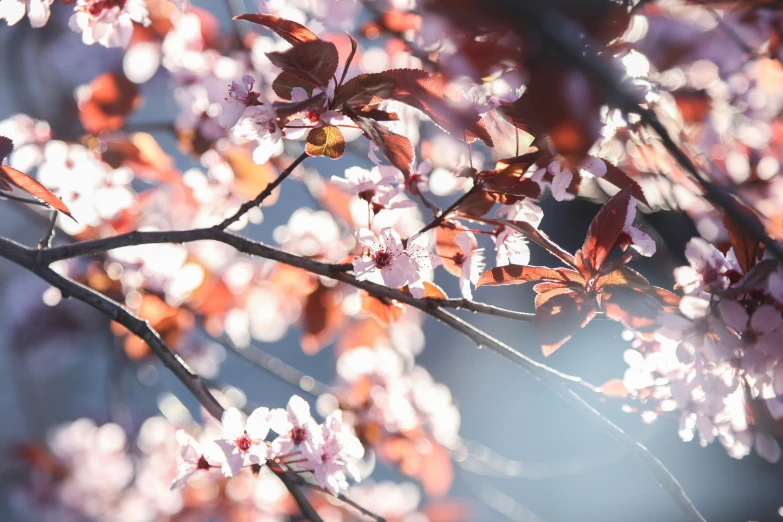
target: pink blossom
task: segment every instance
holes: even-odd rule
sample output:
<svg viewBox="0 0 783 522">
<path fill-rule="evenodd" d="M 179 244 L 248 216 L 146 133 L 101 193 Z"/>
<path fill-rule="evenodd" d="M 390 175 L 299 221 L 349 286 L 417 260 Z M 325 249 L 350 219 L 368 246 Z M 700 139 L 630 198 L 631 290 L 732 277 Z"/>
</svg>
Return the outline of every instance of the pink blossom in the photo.
<svg viewBox="0 0 783 522">
<path fill-rule="evenodd" d="M 741 271 L 738 265 L 726 257 L 715 247 L 702 238 L 693 237 L 686 246 L 685 254 L 691 266 L 678 267 L 674 271 L 674 276 L 678 286 L 687 294 L 694 295 L 706 289 L 721 290 L 729 287 L 734 276 L 741 276 Z"/>
<path fill-rule="evenodd" d="M 178 489 L 184 486 L 190 477 L 199 470 L 207 470 L 214 465 L 212 459 L 207 457 L 198 442 L 190 435 L 183 430 L 176 431 L 176 438 L 180 448 L 180 452 L 177 464 L 177 475 L 172 482 L 171 489 Z"/>
<path fill-rule="evenodd" d="M 630 238 L 630 247 L 637 251 L 641 255 L 647 257 L 654 255 L 657 246 L 650 236 L 633 226 L 633 222 L 636 216 L 637 201 L 632 197 L 629 201 L 623 232 Z"/>
<path fill-rule="evenodd" d="M 309 106 L 307 110 L 303 111 L 304 117 L 290 121 L 291 128 L 286 130 L 286 136 L 291 139 L 297 139 L 302 137 L 307 132 L 309 128 L 320 127 L 325 124 L 332 125 L 346 125 L 355 126 L 351 120 L 340 113 L 340 112 L 328 109 L 329 103 L 334 98 L 334 88 L 331 83 L 325 96 L 319 102 L 315 102 Z M 311 97 L 302 87 L 295 87 L 291 92 L 291 99 L 294 103 L 303 102 L 325 92 L 318 88 L 313 89 Z"/>
<path fill-rule="evenodd" d="M 269 425 L 267 419 L 269 412 L 268 408 L 256 408 L 243 424 L 241 412 L 235 408 L 230 408 L 224 412 L 221 420 L 223 427 L 223 437 L 215 442 L 223 452 L 223 461 L 222 470 L 225 476 L 232 476 L 238 473 L 248 459 L 252 463 L 263 464 L 269 455 L 269 448 L 264 439 L 269 431 Z"/>
<path fill-rule="evenodd" d="M 233 129 L 234 135 L 241 139 L 257 142 L 253 154 L 253 161 L 259 165 L 266 163 L 272 155 L 281 138 L 281 131 L 277 124 L 277 116 L 270 103 L 247 106 Z"/>
<path fill-rule="evenodd" d="M 377 239 L 374 233 L 368 229 L 363 228 L 356 232 L 356 240 L 370 251 L 353 262 L 355 276 L 360 280 L 367 280 L 394 288 L 399 288 L 409 283 L 412 279 L 419 280 L 418 267 L 406 253 L 399 234 L 393 228 L 384 228 L 380 233 Z"/>
<path fill-rule="evenodd" d="M 310 406 L 305 400 L 295 394 L 289 401 L 286 409 L 274 409 L 269 412 L 268 421 L 270 428 L 279 435 L 273 442 L 272 446 L 273 454 L 277 457 L 288 455 L 296 447 L 311 439 L 317 424 L 310 414 Z"/>
<path fill-rule="evenodd" d="M 220 125 L 225 129 L 229 130 L 235 126 L 247 108 L 253 106 L 263 105 L 261 93 L 253 90 L 255 79 L 250 75 L 242 76 L 241 83 L 234 80 L 229 88 L 228 96 L 221 105 L 221 111 L 218 120 Z"/>
<path fill-rule="evenodd" d="M 527 265 L 530 260 L 530 250 L 525 236 L 509 227 L 504 226 L 496 230 L 493 236 L 496 250 L 496 266 L 505 266 L 510 264 Z M 509 206 L 504 206 L 497 212 L 500 217 L 513 221 L 525 221 L 537 229 L 543 218 L 543 210 L 528 198 Z"/>
<path fill-rule="evenodd" d="M 539 169 L 534 175 L 533 179 L 540 182 L 546 171 L 553 176 L 552 180 L 550 184 L 552 195 L 556 201 L 565 201 L 573 199 L 575 196 L 567 191 L 574 177 L 573 169 L 568 166 L 564 160 L 556 159 L 550 163 L 546 169 Z M 585 177 L 590 177 L 599 178 L 606 174 L 607 168 L 603 160 L 590 156 L 583 161 L 577 168 L 579 174 Z"/>
<path fill-rule="evenodd" d="M 0 0 L 0 20 L 5 20 L 9 26 L 15 25 L 27 14 L 30 24 L 34 28 L 39 28 L 44 26 L 48 21 L 50 14 L 50 10 L 53 0 Z"/>
<path fill-rule="evenodd" d="M 364 454 L 364 449 L 350 427 L 342 422 L 342 412 L 338 410 L 329 415 L 318 433 L 310 440 L 305 442 L 303 446 L 303 453 L 307 460 L 319 485 L 334 495 L 347 488 L 346 471 L 356 480 L 360 479 L 355 461 L 362 458 Z"/>
<path fill-rule="evenodd" d="M 461 273 L 459 279 L 459 283 L 462 295 L 465 299 L 472 299 L 472 293 L 471 286 L 476 284 L 485 267 L 484 256 L 484 248 L 479 248 L 475 237 L 473 233 L 466 231 L 456 234 L 455 241 L 461 251 L 454 256 L 453 260 L 461 269 Z"/>
<path fill-rule="evenodd" d="M 147 26 L 151 23 L 145 0 L 79 0 L 74 8 L 74 12 L 69 21 L 69 26 L 73 31 L 82 33 L 82 39 L 85 44 L 91 45 L 97 42 L 106 47 L 127 47 L 133 32 L 133 22 Z"/>
</svg>

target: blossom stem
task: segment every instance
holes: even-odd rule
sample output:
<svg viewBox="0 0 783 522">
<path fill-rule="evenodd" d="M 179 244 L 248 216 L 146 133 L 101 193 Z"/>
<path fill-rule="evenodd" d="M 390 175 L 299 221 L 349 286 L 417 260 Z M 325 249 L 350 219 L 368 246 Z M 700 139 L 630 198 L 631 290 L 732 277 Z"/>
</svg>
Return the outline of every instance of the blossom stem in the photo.
<svg viewBox="0 0 783 522">
<path fill-rule="evenodd" d="M 224 230 L 231 225 L 236 222 L 251 209 L 260 205 L 265 199 L 269 197 L 274 190 L 278 186 L 292 173 L 294 169 L 309 156 L 303 152 L 300 156 L 295 159 L 289 166 L 280 173 L 276 179 L 271 182 L 263 189 L 261 193 L 253 199 L 244 203 L 240 207 L 235 213 L 218 224 L 214 228 L 218 230 Z"/>
</svg>

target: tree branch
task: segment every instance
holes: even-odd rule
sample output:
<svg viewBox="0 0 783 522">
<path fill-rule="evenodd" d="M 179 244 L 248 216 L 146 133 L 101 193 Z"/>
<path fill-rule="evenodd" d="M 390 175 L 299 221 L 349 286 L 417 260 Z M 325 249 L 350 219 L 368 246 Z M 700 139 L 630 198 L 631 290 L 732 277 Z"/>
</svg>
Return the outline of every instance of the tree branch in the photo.
<svg viewBox="0 0 783 522">
<path fill-rule="evenodd" d="M 161 339 L 158 333 L 144 320 L 136 316 L 119 304 L 99 293 L 54 271 L 46 264 L 42 264 L 35 256 L 44 254 L 47 250 L 35 251 L 5 238 L 0 238 L 0 255 L 18 265 L 31 271 L 50 284 L 60 290 L 65 298 L 74 298 L 85 303 L 126 328 L 132 333 L 146 342 L 164 365 L 183 383 L 199 402 L 213 417 L 220 420 L 224 411 L 223 407 L 211 393 L 196 374 L 190 369 L 182 359 L 171 351 Z M 298 505 L 303 515 L 312 522 L 323 522 L 297 484 L 291 482 L 284 472 L 276 473 L 286 486 Z"/>
<path fill-rule="evenodd" d="M 232 224 L 239 220 L 243 216 L 251 209 L 260 205 L 264 200 L 270 196 L 274 189 L 278 186 L 292 173 L 294 169 L 309 156 L 303 152 L 300 156 L 295 159 L 288 167 L 279 174 L 277 178 L 268 184 L 257 197 L 252 200 L 248 201 L 241 205 L 239 209 L 231 216 L 227 218 L 219 224 L 214 227 L 219 230 L 224 230 Z"/>
<path fill-rule="evenodd" d="M 276 261 L 306 270 L 312 273 L 340 281 L 368 292 L 374 296 L 394 300 L 417 308 L 472 340 L 479 347 L 488 347 L 544 383 L 559 396 L 584 414 L 602 431 L 622 444 L 648 467 L 691 520 L 699 521 L 703 519 L 675 479 L 662 463 L 643 446 L 595 409 L 574 391 L 573 387 L 586 388 L 593 392 L 600 393 L 601 389 L 577 377 L 565 374 L 532 359 L 470 324 L 442 309 L 437 300 L 417 299 L 406 293 L 367 281 L 361 281 L 345 271 L 351 266 L 324 263 L 279 250 L 216 228 L 182 231 L 144 232 L 133 232 L 108 238 L 82 242 L 41 251 L 41 262 L 46 263 L 105 251 L 126 246 L 157 243 L 181 243 L 204 240 L 213 240 L 232 246 L 238 251 Z M 30 255 L 31 250 L 4 239 L 0 239 L 0 256 L 8 257 L 22 266 L 31 268 L 34 262 Z M 474 306 L 471 301 L 457 300 L 461 308 L 469 309 Z M 476 307 L 475 311 L 487 313 L 483 305 Z M 78 285 L 93 294 L 111 303 L 108 299 Z M 46 268 L 58 278 L 63 278 Z M 22 261 L 15 261 L 10 255 Z"/>
</svg>

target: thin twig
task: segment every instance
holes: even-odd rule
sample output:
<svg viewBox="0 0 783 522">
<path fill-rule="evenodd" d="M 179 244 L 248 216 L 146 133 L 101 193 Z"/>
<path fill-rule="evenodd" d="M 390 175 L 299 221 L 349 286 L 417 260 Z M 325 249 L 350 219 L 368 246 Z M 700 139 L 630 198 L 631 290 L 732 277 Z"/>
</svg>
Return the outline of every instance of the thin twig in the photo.
<svg viewBox="0 0 783 522">
<path fill-rule="evenodd" d="M 3 192 L 0 192 L 0 198 L 1 198 L 22 203 L 50 208 L 47 204 L 41 201 L 34 199 L 17 196 Z"/>
<path fill-rule="evenodd" d="M 440 213 L 420 230 L 418 234 L 421 234 L 441 225 L 446 218 L 452 213 L 471 195 L 478 190 L 478 185 L 474 185 L 471 189 L 466 192 L 455 201 L 446 209 Z"/>
<path fill-rule="evenodd" d="M 53 209 L 49 224 L 49 226 L 45 234 L 38 244 L 38 250 L 45 250 L 51 246 L 51 242 L 54 236 L 56 225 L 56 223 L 59 212 Z"/>
<path fill-rule="evenodd" d="M 239 209 L 231 216 L 227 218 L 219 224 L 213 227 L 220 230 L 224 230 L 232 224 L 239 220 L 243 216 L 251 209 L 260 205 L 266 198 L 270 196 L 274 189 L 278 186 L 292 173 L 294 169 L 309 156 L 303 152 L 300 156 L 295 159 L 288 167 L 279 174 L 277 178 L 268 184 L 257 197 L 252 200 L 248 201 L 241 205 Z"/>
<path fill-rule="evenodd" d="M 433 305 L 443 308 L 452 308 L 460 310 L 467 310 L 476 313 L 480 313 L 500 317 L 526 322 L 531 322 L 536 314 L 532 313 L 520 312 L 461 298 L 443 299 L 430 299 Z"/>
</svg>

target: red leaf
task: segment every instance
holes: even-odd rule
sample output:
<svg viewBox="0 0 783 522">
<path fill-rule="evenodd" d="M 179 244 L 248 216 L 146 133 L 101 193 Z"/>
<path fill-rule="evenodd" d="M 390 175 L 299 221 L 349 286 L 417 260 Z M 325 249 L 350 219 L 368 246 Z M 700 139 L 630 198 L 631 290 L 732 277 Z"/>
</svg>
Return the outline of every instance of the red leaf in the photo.
<svg viewBox="0 0 783 522">
<path fill-rule="evenodd" d="M 45 203 L 51 207 L 65 214 L 73 219 L 70 211 L 66 205 L 56 196 L 33 178 L 7 165 L 0 165 L 0 179 L 32 195 Z"/>
<path fill-rule="evenodd" d="M 598 158 L 606 164 L 607 171 L 601 179 L 603 179 L 615 186 L 621 189 L 628 187 L 630 187 L 633 196 L 639 201 L 649 206 L 641 186 L 633 179 L 621 169 L 609 162 L 602 159 Z"/>
<path fill-rule="evenodd" d="M 428 281 L 423 281 L 424 291 L 423 299 L 445 300 L 449 298 L 443 289 L 437 285 Z M 410 292 L 407 285 L 401 289 L 403 292 L 410 295 Z"/>
<path fill-rule="evenodd" d="M 599 270 L 615 246 L 623 230 L 632 192 L 629 188 L 623 189 L 604 204 L 590 225 L 587 236 L 582 248 L 582 253 L 587 266 L 595 271 Z"/>
<path fill-rule="evenodd" d="M 395 301 L 383 302 L 385 301 L 371 295 L 367 294 L 362 297 L 361 312 L 375 318 L 382 326 L 387 327 L 392 323 L 396 322 L 401 316 L 404 310 L 402 305 Z"/>
<path fill-rule="evenodd" d="M 592 146 L 599 137 L 601 128 L 600 109 L 604 101 L 598 88 L 582 72 L 546 62 L 539 62 L 530 67 L 530 78 L 526 90 L 518 100 L 512 103 L 513 110 L 508 106 L 503 110 L 512 115 L 512 123 L 523 128 L 525 123 L 529 123 L 533 134 L 548 134 L 556 150 L 568 160 L 571 165 L 577 165 L 583 160 Z"/>
<path fill-rule="evenodd" d="M 601 385 L 601 392 L 608 397 L 622 398 L 626 398 L 629 396 L 629 392 L 621 379 L 613 379 L 608 381 Z"/>
<path fill-rule="evenodd" d="M 545 304 L 549 300 L 558 295 L 566 294 L 575 291 L 575 288 L 567 286 L 561 283 L 556 283 L 550 282 L 548 283 L 540 283 L 535 286 L 534 289 L 538 293 L 534 301 L 535 307 L 537 309 Z"/>
<path fill-rule="evenodd" d="M 305 150 L 309 156 L 324 156 L 333 159 L 337 159 L 342 156 L 345 150 L 345 140 L 338 127 L 330 125 L 324 125 L 313 129 L 307 134 Z"/>
<path fill-rule="evenodd" d="M 306 298 L 302 311 L 302 330 L 301 345 L 304 352 L 311 355 L 317 353 L 325 346 L 331 342 L 345 321 L 345 316 L 342 310 L 342 291 L 337 287 L 327 287 L 319 284 L 318 288 Z"/>
<path fill-rule="evenodd" d="M 529 197 L 536 200 L 541 194 L 541 186 L 536 182 L 530 179 L 521 176 L 522 171 L 511 166 L 501 170 L 480 172 L 478 175 L 482 185 L 487 191 L 514 196 Z"/>
<path fill-rule="evenodd" d="M 405 137 L 394 133 L 378 123 L 370 119 L 361 116 L 347 109 L 344 111 L 362 130 L 367 138 L 380 148 L 389 162 L 401 171 L 407 177 L 409 174 L 414 161 L 415 155 L 414 149 L 410 141 Z"/>
<path fill-rule="evenodd" d="M 723 223 L 728 232 L 731 245 L 733 248 L 739 264 L 744 273 L 748 273 L 758 261 L 762 250 L 762 246 L 760 242 L 723 211 Z M 740 213 L 750 220 L 753 221 L 758 219 L 752 211 L 742 204 L 736 203 L 736 207 Z"/>
<path fill-rule="evenodd" d="M 561 268 L 555 269 L 539 266 L 508 265 L 491 269 L 482 274 L 476 284 L 476 287 L 518 284 L 535 281 L 568 282 L 577 282 L 583 285 L 585 280 L 576 272 L 572 270 Z"/>
<path fill-rule="evenodd" d="M 8 138 L 4 136 L 0 136 L 0 163 L 8 156 L 10 155 L 13 149 L 13 142 Z"/>
<path fill-rule="evenodd" d="M 318 37 L 311 31 L 299 23 L 271 15 L 263 14 L 245 14 L 234 17 L 234 20 L 244 20 L 267 27 L 291 44 L 295 44 L 310 41 L 318 40 Z"/>
<path fill-rule="evenodd" d="M 396 81 L 394 77 L 381 73 L 373 74 L 362 74 L 351 79 L 341 86 L 335 94 L 334 103 L 334 108 L 338 109 L 344 104 L 355 107 L 371 104 L 376 104 L 389 98 L 395 90 L 396 85 Z"/>
<path fill-rule="evenodd" d="M 536 334 L 543 344 L 542 351 L 544 355 L 548 356 L 570 339 L 574 333 L 588 324 L 596 314 L 596 310 L 592 301 L 587 299 L 583 294 L 575 292 L 565 294 L 556 295 L 537 308 L 533 323 Z"/>
<path fill-rule="evenodd" d="M 440 226 L 435 229 L 436 242 L 435 251 L 441 258 L 443 266 L 449 273 L 456 276 L 460 276 L 462 271 L 462 267 L 458 265 L 451 259 L 458 253 L 462 251 L 456 242 L 456 235 L 466 230 L 462 225 L 452 222 L 453 227 Z"/>
<path fill-rule="evenodd" d="M 613 286 L 605 286 L 601 293 L 601 306 L 608 318 L 620 322 L 627 327 L 638 330 L 656 326 L 658 316 L 662 309 L 661 302 L 656 298 L 642 291 L 626 286 Z"/>
<path fill-rule="evenodd" d="M 266 54 L 271 62 L 285 71 L 305 81 L 324 87 L 328 85 L 337 68 L 339 59 L 337 48 L 333 43 L 320 40 L 313 40 L 296 44 L 289 50 L 282 52 L 271 52 Z"/>
<path fill-rule="evenodd" d="M 284 70 L 276 77 L 272 84 L 273 91 L 282 99 L 287 100 L 291 100 L 292 97 L 291 92 L 294 88 L 299 87 L 304 89 L 308 96 L 312 96 L 312 93 L 316 85 L 293 74 Z"/>
<path fill-rule="evenodd" d="M 475 190 L 462 201 L 454 210 L 466 215 L 471 216 L 478 217 L 482 216 L 491 210 L 496 201 L 492 194 L 489 193 L 482 190 Z"/>
<path fill-rule="evenodd" d="M 420 110 L 428 116 L 439 126 L 459 139 L 463 139 L 469 143 L 479 139 L 489 146 L 493 146 L 492 140 L 479 113 L 472 107 L 466 108 L 464 104 L 464 95 L 458 88 L 450 84 L 445 76 L 421 70 L 405 69 L 386 70 L 381 74 L 390 75 L 396 79 L 396 86 L 391 97 L 395 99 Z M 463 102 L 460 107 L 455 106 L 458 102 Z"/>
<path fill-rule="evenodd" d="M 659 287 L 652 286 L 651 288 L 647 290 L 648 294 L 655 296 L 664 306 L 675 307 L 679 307 L 681 297 L 669 291 Z"/>
<path fill-rule="evenodd" d="M 112 131 L 121 129 L 124 125 L 126 116 L 138 105 L 141 99 L 136 86 L 126 77 L 120 73 L 105 73 L 95 78 L 89 85 L 89 96 L 79 102 L 79 117 L 85 129 L 89 132 L 95 134 L 105 131 Z"/>
</svg>

